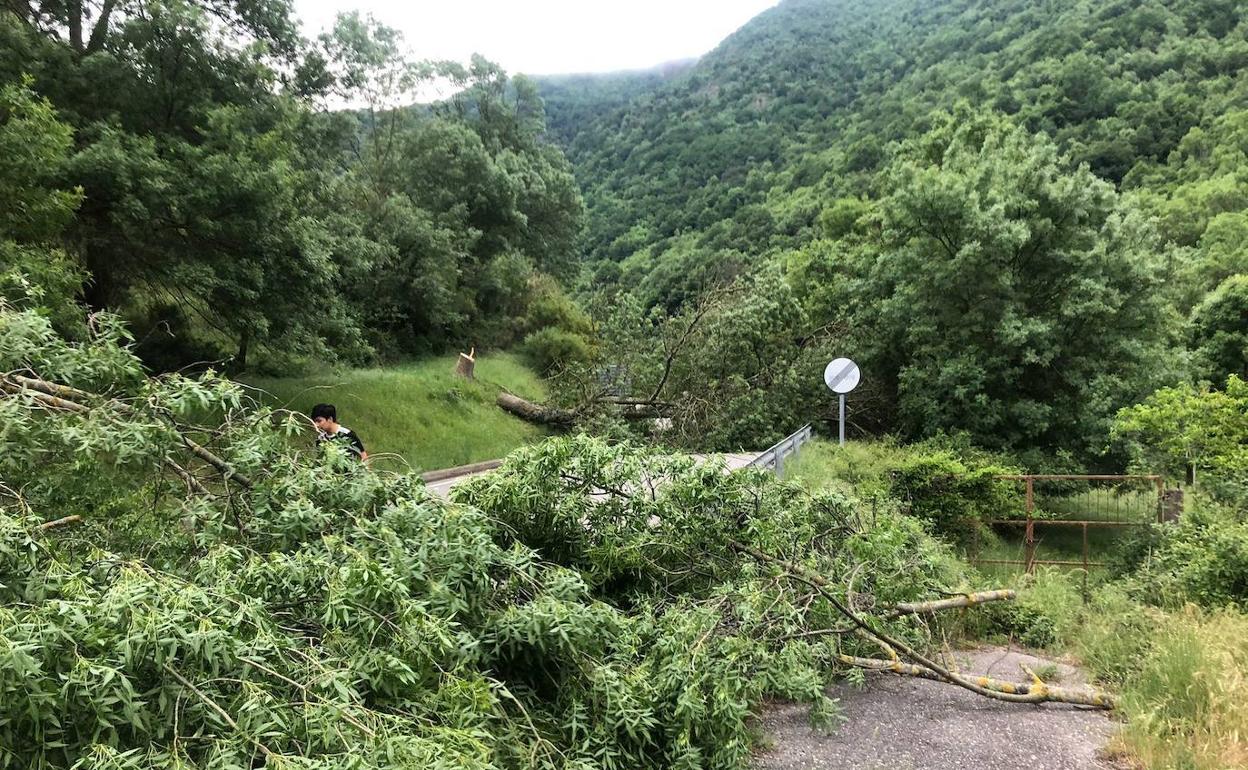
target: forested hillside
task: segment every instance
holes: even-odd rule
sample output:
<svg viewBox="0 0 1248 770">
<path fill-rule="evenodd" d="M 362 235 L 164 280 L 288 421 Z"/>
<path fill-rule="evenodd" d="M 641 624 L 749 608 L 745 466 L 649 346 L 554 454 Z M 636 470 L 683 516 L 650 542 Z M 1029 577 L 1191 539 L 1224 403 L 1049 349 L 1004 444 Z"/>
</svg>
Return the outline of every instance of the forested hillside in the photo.
<svg viewBox="0 0 1248 770">
<path fill-rule="evenodd" d="M 551 136 L 562 145 L 573 143 L 582 132 L 595 129 L 595 118 L 603 112 L 615 112 L 630 105 L 633 99 L 686 72 L 697 63 L 693 59 L 673 62 L 644 70 L 602 74 L 580 74 L 545 76 L 538 81 L 548 120 L 547 127 Z"/>
<path fill-rule="evenodd" d="M 980 445 L 1120 467 L 1127 455 L 1108 438 L 1113 415 L 1162 387 L 1248 374 L 1243 278 L 1248 232 L 1248 41 L 1242 5 L 1228 0 L 988 2 L 788 0 L 759 16 L 698 62 L 601 77 L 514 78 L 480 56 L 467 63 L 421 61 L 396 31 L 351 13 L 314 41 L 300 37 L 285 3 L 179 2 L 159 5 L 109 1 L 7 8 L 0 16 L 0 63 L 10 196 L 54 194 L 56 216 L 26 212 L 4 232 L 6 285 L 39 279 L 50 314 L 65 297 L 121 316 L 145 365 L 159 371 L 208 362 L 237 371 L 333 361 L 392 361 L 430 352 L 514 347 L 551 380 L 552 399 L 582 426 L 640 436 L 656 416 L 671 422 L 661 440 L 708 449 L 764 446 L 809 420 L 831 416 L 818 369 L 833 354 L 853 355 L 867 374 L 853 414 L 855 431 L 917 437 L 963 432 Z M 411 105 L 434 82 L 451 96 L 433 105 Z"/>
<path fill-rule="evenodd" d="M 466 768 L 470 770 L 749 769 L 768 741 L 766 712 L 781 700 L 809 704 L 812 724 L 832 724 L 841 712 L 826 686 L 876 673 L 932 679 L 995 699 L 1022 724 L 1049 701 L 1117 708 L 1123 727 L 1109 751 L 1135 768 L 1213 770 L 1248 766 L 1248 177 L 1248 11 L 1235 1 L 785 0 L 686 71 L 534 82 L 488 62 L 425 62 L 393 30 L 352 12 L 314 41 L 298 35 L 288 0 L 43 0 L 0 4 L 0 770 Z M 805 485 L 692 454 L 762 447 L 836 410 L 820 374 L 836 354 L 862 364 L 846 447 L 817 443 L 786 464 Z M 950 671 L 951 647 L 986 640 L 1079 656 L 1102 690 L 1085 691 L 1037 666 L 1024 683 Z M 510 455 L 441 499 L 409 470 L 388 470 L 387 449 L 421 464 Z M 362 422 L 373 458 L 315 438 L 304 403 L 329 397 Z M 1184 489 L 1061 481 L 1040 497 L 1019 472 L 1101 469 L 1189 479 Z M 571 434 L 517 448 L 539 432 L 492 429 L 496 393 L 508 387 L 533 400 L 515 411 Z M 488 356 L 468 385 L 428 352 L 475 346 Z M 1061 526 L 1083 553 L 1035 569 L 1035 542 Z M 998 583 L 1003 559 L 968 561 L 1018 549 L 1028 572 Z M 504 347 L 542 374 L 498 373 Z M 991 767 L 1010 747 L 988 739 L 977 762 Z M 355 360 L 376 366 L 339 376 L 331 366 Z M 415 105 L 435 84 L 448 98 Z"/>
<path fill-rule="evenodd" d="M 591 213 L 588 243 L 592 256 L 621 258 L 683 232 L 706 233 L 710 245 L 732 246 L 731 225 L 749 227 L 752 250 L 806 236 L 818 213 L 815 195 L 869 192 L 873 175 L 886 162 L 888 143 L 917 135 L 930 123 L 930 113 L 960 101 L 1011 116 L 1028 131 L 1048 133 L 1075 163 L 1088 163 L 1095 173 L 1128 189 L 1157 187 L 1159 172 L 1193 127 L 1226 135 L 1226 114 L 1243 105 L 1245 85 L 1239 75 L 1248 63 L 1242 6 L 1232 0 L 1156 0 L 1152 2 L 904 0 L 787 0 L 748 23 L 675 83 L 659 84 L 616 110 L 600 112 L 592 129 L 583 128 L 566 148 L 586 189 Z M 555 123 L 568 108 L 562 99 L 550 102 Z M 1200 233 L 1187 231 L 1183 238 L 1194 243 Z M 613 79 L 605 87 L 621 90 Z"/>
<path fill-rule="evenodd" d="M 1248 267 L 1248 139 L 1248 26 L 1243 5 L 1229 0 L 1156 0 L 1152 2 L 901 0 L 787 0 L 753 20 L 681 77 L 651 86 L 617 109 L 599 111 L 591 125 L 562 138 L 588 205 L 586 293 L 627 288 L 645 305 L 674 311 L 709 289 L 763 269 L 780 269 L 814 328 L 836 329 L 836 348 L 862 361 L 874 391 L 862 426 L 917 435 L 966 430 L 982 444 L 1103 452 L 1109 416 L 1161 384 L 1201 378 L 1217 383 L 1248 365 L 1233 308 L 1243 292 L 1218 284 Z M 554 124 L 570 106 L 561 93 L 549 103 Z"/>
</svg>

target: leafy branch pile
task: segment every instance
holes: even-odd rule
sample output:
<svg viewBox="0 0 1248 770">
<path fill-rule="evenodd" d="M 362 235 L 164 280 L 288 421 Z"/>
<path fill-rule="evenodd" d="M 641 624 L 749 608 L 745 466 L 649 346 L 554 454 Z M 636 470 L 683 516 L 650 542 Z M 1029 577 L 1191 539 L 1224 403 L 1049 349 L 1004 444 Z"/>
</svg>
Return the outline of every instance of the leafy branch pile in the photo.
<svg viewBox="0 0 1248 770">
<path fill-rule="evenodd" d="M 844 613 L 872 615 L 898 650 L 924 649 L 941 628 L 889 608 L 961 586 L 956 561 L 912 519 L 884 511 L 865 520 L 852 500 L 840 495 L 807 496 L 762 474 L 738 473 L 585 438 L 560 440 L 522 450 L 498 473 L 464 488 L 453 503 L 434 498 L 411 476 L 376 473 L 339 454 L 310 455 L 297 449 L 302 418 L 253 406 L 239 386 L 213 377 L 147 379 L 125 347 L 122 328 L 97 316 L 76 342 L 58 335 L 38 311 L 0 307 L 0 541 L 0 766 L 45 768 L 196 767 L 743 767 L 751 746 L 750 718 L 766 696 L 812 702 L 817 718 L 835 715 L 823 687 L 845 662 L 878 653 L 879 644 L 843 625 Z M 47 525 L 75 515 L 81 524 Z"/>
</svg>

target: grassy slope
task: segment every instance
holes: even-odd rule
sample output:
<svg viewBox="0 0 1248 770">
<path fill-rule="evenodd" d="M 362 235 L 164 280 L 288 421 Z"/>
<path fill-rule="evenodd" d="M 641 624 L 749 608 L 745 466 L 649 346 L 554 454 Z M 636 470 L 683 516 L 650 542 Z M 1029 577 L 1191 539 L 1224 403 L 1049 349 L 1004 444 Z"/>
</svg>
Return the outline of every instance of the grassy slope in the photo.
<svg viewBox="0 0 1248 770">
<path fill-rule="evenodd" d="M 467 382 L 453 375 L 455 356 L 438 357 L 392 367 L 334 371 L 288 378 L 249 378 L 246 383 L 263 391 L 261 397 L 272 405 L 307 413 L 314 403 L 327 402 L 337 406 L 340 422 L 359 433 L 371 456 L 396 455 L 421 471 L 499 458 L 514 448 L 543 438 L 543 431 L 500 410 L 493 402 L 500 386 L 527 398 L 541 400 L 546 394 L 541 380 L 510 354 L 479 355 L 476 367 L 477 382 Z M 397 458 L 387 465 L 403 465 Z"/>
</svg>

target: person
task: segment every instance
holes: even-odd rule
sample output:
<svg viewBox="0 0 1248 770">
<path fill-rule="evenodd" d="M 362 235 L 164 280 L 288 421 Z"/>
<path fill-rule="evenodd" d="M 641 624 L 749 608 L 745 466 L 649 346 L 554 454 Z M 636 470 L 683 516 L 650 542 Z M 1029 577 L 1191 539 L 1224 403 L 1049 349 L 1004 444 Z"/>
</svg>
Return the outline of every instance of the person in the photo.
<svg viewBox="0 0 1248 770">
<path fill-rule="evenodd" d="M 337 421 L 336 409 L 334 405 L 321 403 L 314 406 L 311 411 L 310 416 L 318 431 L 317 446 L 333 443 L 340 445 L 363 460 L 367 460 L 368 455 L 360 438 L 355 432 L 341 425 Z"/>
</svg>

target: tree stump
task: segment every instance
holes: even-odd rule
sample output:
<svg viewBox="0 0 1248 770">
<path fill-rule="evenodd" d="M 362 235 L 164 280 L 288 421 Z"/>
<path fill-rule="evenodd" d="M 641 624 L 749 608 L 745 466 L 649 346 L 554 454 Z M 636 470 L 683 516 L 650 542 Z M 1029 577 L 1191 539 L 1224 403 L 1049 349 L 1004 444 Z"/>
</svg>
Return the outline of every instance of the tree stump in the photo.
<svg viewBox="0 0 1248 770">
<path fill-rule="evenodd" d="M 455 368 L 455 374 L 466 379 L 471 380 L 475 378 L 474 374 L 475 366 L 475 345 L 468 354 L 460 353 Z"/>
</svg>

